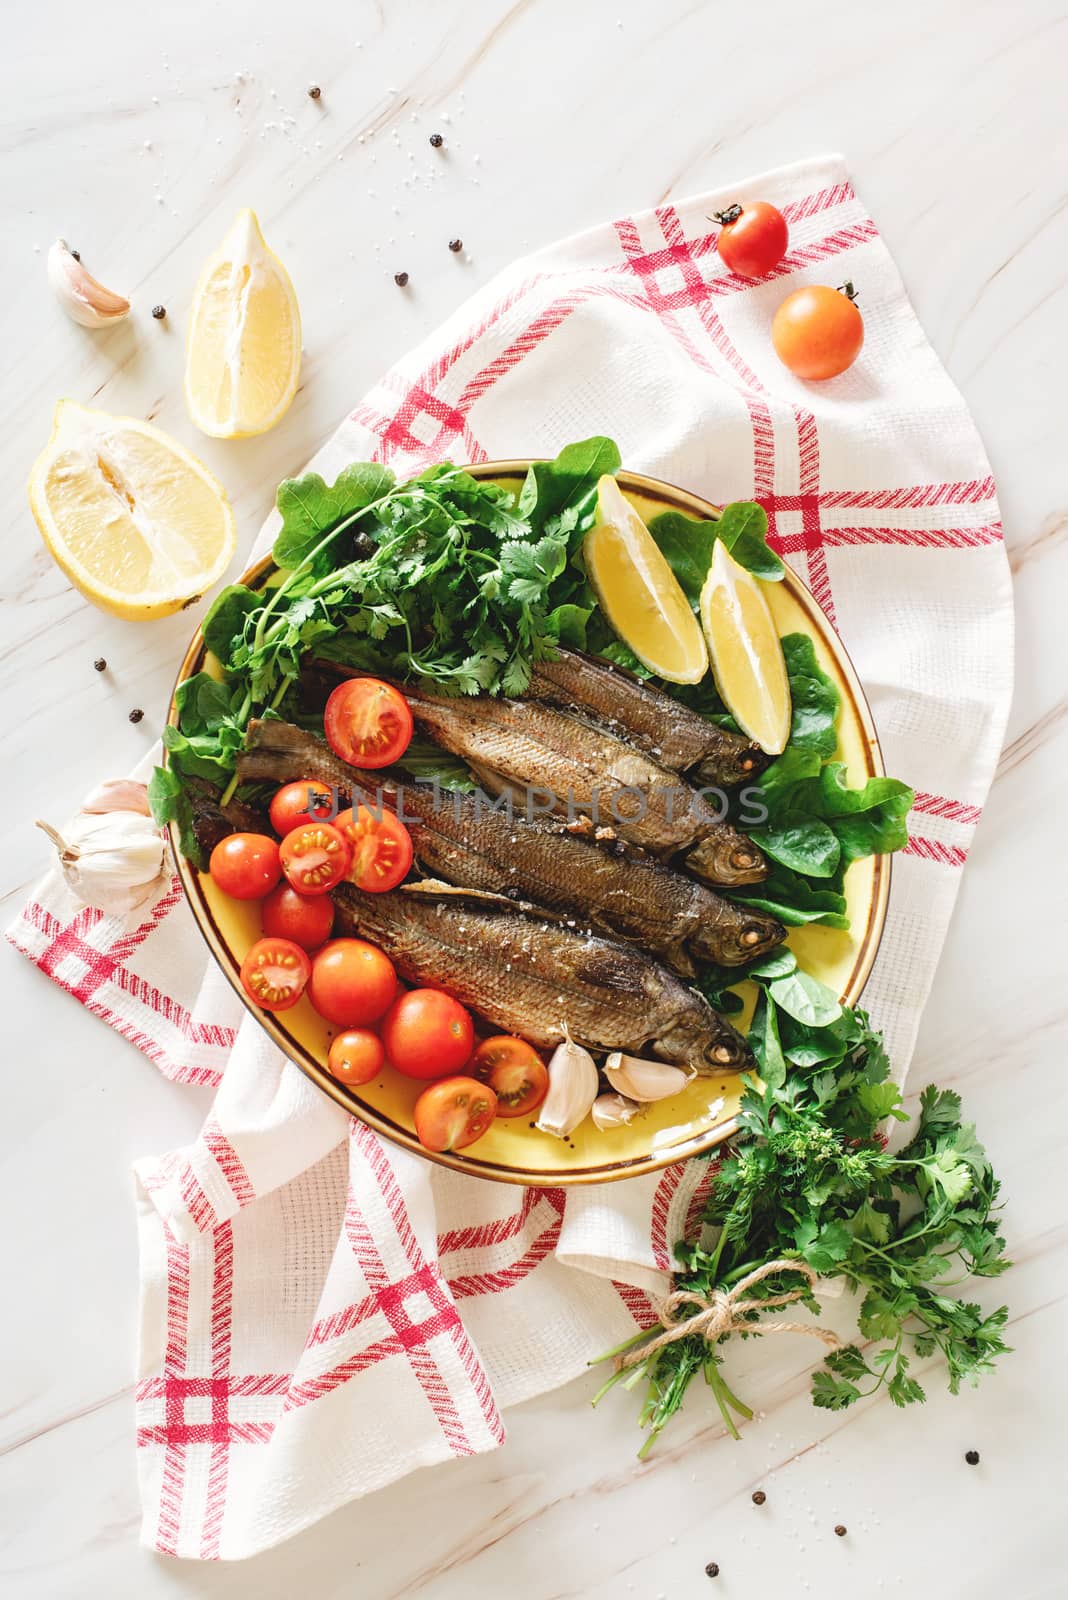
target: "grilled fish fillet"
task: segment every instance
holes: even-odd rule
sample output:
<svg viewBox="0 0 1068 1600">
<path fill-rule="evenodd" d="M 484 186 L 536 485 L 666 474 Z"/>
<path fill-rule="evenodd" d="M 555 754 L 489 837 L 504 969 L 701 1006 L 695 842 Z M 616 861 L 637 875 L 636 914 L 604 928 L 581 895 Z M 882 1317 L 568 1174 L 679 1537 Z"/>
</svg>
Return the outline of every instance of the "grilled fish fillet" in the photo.
<svg viewBox="0 0 1068 1600">
<path fill-rule="evenodd" d="M 409 888 L 381 894 L 362 894 L 347 883 L 334 891 L 339 931 L 368 937 L 389 955 L 404 980 L 444 988 L 495 1026 L 548 1050 L 563 1040 L 568 1029 L 575 1040 L 593 1050 L 652 1051 L 657 1057 L 708 1074 L 751 1066 L 752 1058 L 744 1039 L 696 991 L 646 953 L 568 927 L 564 921 L 496 896 L 478 896 L 442 885 Z"/>
<path fill-rule="evenodd" d="M 506 814 L 488 804 L 484 796 L 453 791 L 438 794 L 426 784 L 412 784 L 385 797 L 410 831 L 417 860 L 425 873 L 474 890 L 512 893 L 650 949 L 682 972 L 693 973 L 690 956 L 727 966 L 739 965 L 766 953 L 785 938 L 785 928 L 773 917 L 727 901 L 709 889 L 651 857 L 627 851 L 622 845 L 607 847 L 562 829 L 559 822 Z M 363 775 L 338 758 L 316 735 L 282 721 L 253 722 L 237 767 L 242 781 L 268 779 L 279 783 L 314 778 L 351 796 L 354 789 L 374 801 L 379 793 L 372 774 Z"/>
<path fill-rule="evenodd" d="M 700 784 L 729 787 L 755 777 L 768 765 L 768 755 L 742 735 L 722 729 L 652 685 L 602 659 L 562 649 L 555 660 L 536 663 L 527 696 L 549 702 L 586 719 L 596 719 L 599 726 L 639 746 L 664 766 L 679 773 L 690 773 Z"/>
</svg>

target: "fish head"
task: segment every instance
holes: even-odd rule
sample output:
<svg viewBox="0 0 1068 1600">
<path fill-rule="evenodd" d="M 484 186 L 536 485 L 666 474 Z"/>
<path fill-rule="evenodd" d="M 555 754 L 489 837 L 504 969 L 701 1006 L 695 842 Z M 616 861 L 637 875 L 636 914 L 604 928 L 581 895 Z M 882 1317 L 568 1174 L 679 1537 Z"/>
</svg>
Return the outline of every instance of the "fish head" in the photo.
<svg viewBox="0 0 1068 1600">
<path fill-rule="evenodd" d="M 756 778 L 769 764 L 770 757 L 755 743 L 742 743 L 737 749 L 720 750 L 699 764 L 692 775 L 699 783 L 713 786 L 732 787 Z"/>
<path fill-rule="evenodd" d="M 739 966 L 763 956 L 783 942 L 786 936 L 786 929 L 778 920 L 761 912 L 751 911 L 743 905 L 738 905 L 739 916 L 733 926 L 724 926 L 722 921 L 706 926 L 698 923 L 689 937 L 689 945 L 694 955 L 699 959 L 726 966 Z"/>
<path fill-rule="evenodd" d="M 744 834 L 726 824 L 719 824 L 687 854 L 685 862 L 687 868 L 699 879 L 709 884 L 726 887 L 739 886 L 762 881 L 768 874 L 767 861 L 760 849 Z"/>
<path fill-rule="evenodd" d="M 701 1011 L 681 1018 L 672 1028 L 661 1033 L 651 1046 L 654 1053 L 662 1059 L 690 1068 L 701 1076 L 745 1070 L 753 1065 L 753 1057 L 746 1042 L 727 1021 L 702 1004 Z"/>
</svg>

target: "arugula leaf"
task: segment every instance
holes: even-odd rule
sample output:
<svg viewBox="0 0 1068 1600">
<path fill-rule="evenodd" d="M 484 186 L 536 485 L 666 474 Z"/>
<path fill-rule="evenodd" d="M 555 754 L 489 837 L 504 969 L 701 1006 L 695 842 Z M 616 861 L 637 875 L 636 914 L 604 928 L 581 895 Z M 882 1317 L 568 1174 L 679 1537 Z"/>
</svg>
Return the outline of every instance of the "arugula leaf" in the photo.
<svg viewBox="0 0 1068 1600">
<path fill-rule="evenodd" d="M 613 440 L 600 436 L 566 446 L 554 460 L 534 463 L 529 469 L 519 496 L 517 510 L 528 521 L 535 532 L 552 531 L 548 525 L 554 521 L 569 521 L 571 533 L 578 533 L 581 519 L 592 512 L 596 500 L 597 480 L 604 474 L 614 475 L 621 467 L 621 457 Z"/>
<path fill-rule="evenodd" d="M 663 512 L 649 521 L 649 531 L 668 562 L 689 600 L 696 605 L 707 576 L 715 543 L 720 539 L 735 559 L 757 577 L 767 581 L 781 581 L 785 569 L 780 557 L 766 544 L 767 518 L 762 508 L 753 502 L 734 502 L 726 505 L 717 520 L 692 519 L 679 512 Z"/>
<path fill-rule="evenodd" d="M 354 513 L 383 498 L 395 484 L 395 476 L 389 468 L 377 463 L 355 463 L 341 470 L 332 486 L 327 486 L 320 474 L 313 472 L 296 479 L 286 479 L 279 485 L 276 502 L 282 518 L 282 526 L 274 542 L 273 557 L 279 568 L 297 568 L 317 545 L 324 534 Z"/>
</svg>

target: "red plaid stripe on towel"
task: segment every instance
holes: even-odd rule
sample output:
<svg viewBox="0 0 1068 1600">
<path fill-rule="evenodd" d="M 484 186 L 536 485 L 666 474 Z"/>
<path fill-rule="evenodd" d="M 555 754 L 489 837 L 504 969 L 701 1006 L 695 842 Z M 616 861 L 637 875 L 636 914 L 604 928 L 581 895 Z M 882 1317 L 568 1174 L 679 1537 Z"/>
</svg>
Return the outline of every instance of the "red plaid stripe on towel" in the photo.
<svg viewBox="0 0 1068 1600">
<path fill-rule="evenodd" d="M 445 456 L 462 461 L 554 453 L 566 441 L 603 431 L 618 440 L 625 463 L 721 500 L 756 496 L 768 510 L 776 546 L 796 566 L 842 634 L 872 701 L 889 768 L 918 788 L 910 848 L 896 861 L 889 924 L 866 998 L 904 1072 L 1000 745 L 1010 694 L 1011 592 L 990 468 L 965 406 L 923 337 L 891 260 L 838 160 L 823 158 L 597 229 L 515 265 L 381 380 L 311 463 L 329 478 L 352 459 L 386 459 L 403 473 Z M 143 1301 L 137 1427 L 146 1544 L 178 1556 L 239 1559 L 286 1538 L 342 1503 L 435 1460 L 492 1449 L 504 1438 L 503 1410 L 584 1370 L 588 1359 L 650 1321 L 649 1294 L 666 1286 L 674 1242 L 699 1204 L 707 1163 L 596 1189 L 526 1191 L 461 1177 L 392 1147 L 344 1115 L 275 1051 L 208 960 L 176 883 L 145 916 L 124 923 L 76 907 L 53 875 L 25 909 L 10 936 L 33 961 L 178 1081 L 216 1090 L 208 1120 L 194 1145 L 138 1164 Z M 849 279 L 862 287 L 869 337 L 856 367 L 822 387 L 795 381 L 774 358 L 767 329 L 783 293 L 805 282 Z M 769 280 L 754 284 L 723 270 L 707 218 L 724 203 L 758 196 L 775 201 L 790 219 L 791 250 Z"/>
</svg>

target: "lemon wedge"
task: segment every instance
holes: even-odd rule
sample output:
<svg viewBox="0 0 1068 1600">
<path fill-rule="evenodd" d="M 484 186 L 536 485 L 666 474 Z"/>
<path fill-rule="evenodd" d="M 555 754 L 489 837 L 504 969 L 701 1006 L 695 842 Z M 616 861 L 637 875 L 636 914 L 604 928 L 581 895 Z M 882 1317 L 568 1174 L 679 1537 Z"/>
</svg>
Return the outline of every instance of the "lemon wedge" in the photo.
<svg viewBox="0 0 1068 1600">
<path fill-rule="evenodd" d="M 286 269 L 265 242 L 254 211 L 242 209 L 218 250 L 207 261 L 195 291 L 187 339 L 185 389 L 188 408 L 195 425 L 208 435 L 229 439 L 261 434 L 275 425 L 287 411 L 297 390 L 301 361 L 301 320 L 296 296 Z"/>
<path fill-rule="evenodd" d="M 28 485 L 30 505 L 48 550 L 72 583 L 91 601 L 115 615 L 132 620 L 168 615 L 202 594 L 222 576 L 234 553 L 236 536 L 233 513 L 223 488 L 199 461 L 158 428 L 135 418 L 117 417 L 64 400 L 56 406 L 52 436 L 34 465 Z"/>
<path fill-rule="evenodd" d="M 791 700 L 789 682 L 781 643 L 759 581 L 733 558 L 723 543 L 717 539 L 700 599 L 700 610 L 714 677 L 720 696 L 743 732 L 767 753 L 777 755 L 785 749 L 791 726 Z"/>
<path fill-rule="evenodd" d="M 583 552 L 587 572 L 612 628 L 645 666 L 669 682 L 697 683 L 707 671 L 708 657 L 701 628 L 678 581 L 638 512 L 626 499 L 615 478 L 606 474 L 598 482 L 598 522 L 585 537 Z"/>
</svg>

